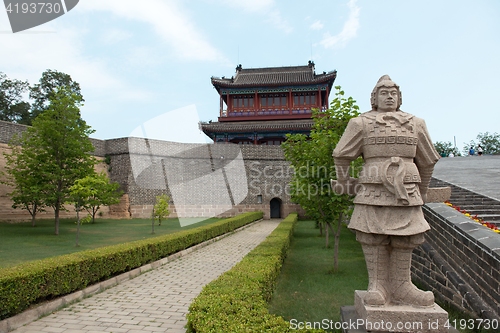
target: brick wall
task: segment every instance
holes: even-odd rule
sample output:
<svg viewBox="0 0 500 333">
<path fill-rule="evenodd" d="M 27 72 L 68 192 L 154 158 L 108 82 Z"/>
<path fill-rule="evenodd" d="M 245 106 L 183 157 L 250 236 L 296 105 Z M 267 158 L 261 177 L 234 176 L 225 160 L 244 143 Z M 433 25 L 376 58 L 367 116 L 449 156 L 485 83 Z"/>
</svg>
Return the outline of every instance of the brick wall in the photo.
<svg viewBox="0 0 500 333">
<path fill-rule="evenodd" d="M 176 205 L 172 202 L 172 217 L 181 212 L 190 213 L 197 217 L 207 213 L 211 215 L 214 211 L 221 211 L 218 216 L 227 216 L 246 211 L 263 210 L 265 218 L 270 217 L 270 201 L 277 197 L 281 203 L 281 216 L 293 211 L 303 212 L 298 205 L 291 202 L 289 192 L 289 183 L 292 175 L 289 163 L 285 161 L 282 149 L 278 146 L 240 146 L 229 144 L 203 145 L 195 144 L 185 144 L 137 138 L 120 138 L 108 140 L 91 139 L 95 148 L 94 155 L 101 158 L 108 156 L 110 160 L 109 166 L 100 166 L 101 169 L 108 169 L 111 180 L 119 183 L 121 190 L 126 193 L 120 204 L 111 207 L 110 215 L 120 217 L 149 217 L 156 197 L 162 193 L 176 198 Z M 26 212 L 11 209 L 12 203 L 6 194 L 11 190 L 6 186 L 0 185 L 0 204 L 2 208 L 0 219 L 15 220 L 25 220 L 29 216 Z M 9 143 L 14 135 L 20 135 L 29 126 L 0 121 L 0 143 Z M 194 198 L 214 203 L 200 207 Z M 186 191 L 179 190 L 172 194 L 171 188 L 175 190 L 177 184 L 177 189 L 186 187 Z M 2 145 L 2 152 L 9 152 L 8 145 Z M 0 157 L 0 169 L 4 167 L 4 162 Z M 49 217 L 50 213 L 40 215 Z M 188 188 L 187 183 L 195 187 Z M 229 211 L 222 211 L 225 206 Z M 197 181 L 201 185 L 196 187 Z"/>
<path fill-rule="evenodd" d="M 266 219 L 270 216 L 270 201 L 277 197 L 281 203 L 281 215 L 300 210 L 298 206 L 290 201 L 289 184 L 292 173 L 289 163 L 285 161 L 282 149 L 278 146 L 241 146 L 230 144 L 185 144 L 137 138 L 120 138 L 106 141 L 106 155 L 110 157 L 111 180 L 120 183 L 122 189 L 129 195 L 131 217 L 149 217 L 156 197 L 161 194 L 166 194 L 175 200 L 171 203 L 171 216 L 175 217 L 178 213 L 189 214 L 193 216 L 212 216 L 215 211 L 217 216 L 230 216 L 240 212 L 263 210 Z"/>
<path fill-rule="evenodd" d="M 27 126 L 4 121 L 0 121 L 0 172 L 5 171 L 5 161 L 4 154 L 10 154 L 11 152 L 9 145 L 15 136 L 19 136 L 30 127 Z M 29 213 L 25 210 L 17 209 L 13 209 L 9 194 L 12 190 L 12 188 L 4 184 L 0 184 L 0 220 L 5 221 L 22 221 L 29 220 L 31 217 Z M 93 153 L 99 160 L 102 160 L 106 154 L 106 141 L 90 138 L 95 150 Z M 61 211 L 60 217 L 65 218 L 70 218 L 75 216 L 76 214 L 72 206 L 65 206 L 69 211 Z M 45 212 L 41 212 L 37 214 L 37 218 L 52 218 L 54 214 L 52 209 L 47 208 Z M 98 172 L 106 170 L 106 166 L 102 163 L 100 163 L 95 167 Z M 109 216 L 109 211 L 108 207 L 102 207 L 101 210 L 104 216 Z M 120 210 L 117 205 L 114 210 Z M 121 213 L 115 216 L 125 215 Z"/>
<path fill-rule="evenodd" d="M 0 143 L 9 143 L 11 140 L 15 135 L 19 136 L 29 127 L 25 125 L 16 124 L 4 121 L 0 121 Z"/>
<path fill-rule="evenodd" d="M 9 196 L 12 190 L 10 186 L 0 183 L 0 221 L 27 221 L 31 219 L 31 215 L 26 210 L 20 209 L 13 209 L 12 206 L 13 203 Z M 0 143 L 0 174 L 5 171 L 5 166 L 6 162 L 4 154 L 11 154 L 11 150 L 10 146 L 4 143 Z M 68 211 L 60 211 L 60 218 L 72 218 L 76 216 L 76 213 L 73 206 L 69 205 L 65 206 Z M 118 212 L 116 214 L 110 213 L 109 207 L 101 207 L 100 211 L 103 217 L 114 216 L 123 216 L 123 213 L 118 213 L 119 209 L 119 205 L 113 208 Z M 41 212 L 37 214 L 37 218 L 54 218 L 54 211 L 50 208 L 45 208 L 45 212 Z M 106 171 L 107 167 L 105 163 L 99 162 L 95 168 L 97 172 Z M 103 157 L 97 157 L 98 160 L 102 161 Z M 6 179 L 5 176 L 0 176 L 0 179 Z"/>
<path fill-rule="evenodd" d="M 424 214 L 431 227 L 430 231 L 426 234 L 426 242 L 414 251 L 413 257 L 412 278 L 425 288 L 433 291 L 437 298 L 446 303 L 480 318 L 500 320 L 500 235 L 492 231 L 442 203 L 433 203 L 423 206 Z"/>
<path fill-rule="evenodd" d="M 29 126 L 4 121 L 0 121 L 0 143 L 9 144 L 14 136 L 20 136 Z M 94 151 L 94 155 L 100 157 L 105 157 L 105 152 L 106 146 L 105 148 L 106 141 L 104 140 L 90 138 L 91 141 L 95 149 Z"/>
</svg>

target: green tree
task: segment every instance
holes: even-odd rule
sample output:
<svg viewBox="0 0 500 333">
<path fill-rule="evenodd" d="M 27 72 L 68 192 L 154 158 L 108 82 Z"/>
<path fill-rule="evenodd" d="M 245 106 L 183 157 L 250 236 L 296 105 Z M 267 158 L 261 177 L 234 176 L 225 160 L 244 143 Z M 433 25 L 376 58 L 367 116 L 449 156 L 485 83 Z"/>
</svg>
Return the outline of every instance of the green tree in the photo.
<svg viewBox="0 0 500 333">
<path fill-rule="evenodd" d="M 455 148 L 451 142 L 442 142 L 438 141 L 433 144 L 435 148 L 442 157 L 445 157 L 452 153 L 456 156 L 460 156 L 460 152 L 456 146 Z"/>
<path fill-rule="evenodd" d="M 121 195 L 123 194 L 119 189 L 119 183 L 111 183 L 105 172 L 100 173 L 95 173 L 75 181 L 73 186 L 70 187 L 70 192 L 72 195 L 69 202 L 76 202 L 74 198 L 78 198 L 80 203 L 80 207 L 86 209 L 92 218 L 92 223 L 95 223 L 95 216 L 100 207 L 119 203 Z"/>
<path fill-rule="evenodd" d="M 74 185 L 69 188 L 69 195 L 67 199 L 67 203 L 73 203 L 77 214 L 77 225 L 76 242 L 75 246 L 79 246 L 79 237 L 81 220 L 80 217 L 80 213 L 88 199 L 87 194 L 88 196 L 88 188 L 76 184 L 77 180 Z"/>
<path fill-rule="evenodd" d="M 11 155 L 4 153 L 6 160 L 6 169 L 2 176 L 2 183 L 6 184 L 14 188 L 9 195 L 14 203 L 11 207 L 26 209 L 31 215 L 32 226 L 34 227 L 37 213 L 43 211 L 45 206 L 43 198 L 44 196 L 43 192 L 45 185 L 42 180 L 41 174 L 38 171 L 39 162 L 37 158 L 36 150 L 27 148 L 23 150 L 19 144 L 19 138 L 15 138 L 9 145 L 12 151 Z"/>
<path fill-rule="evenodd" d="M 496 133 L 497 132 L 493 133 L 486 132 L 484 133 L 479 133 L 477 136 L 478 143 L 482 146 L 483 149 L 485 154 L 500 154 L 500 134 Z M 477 145 L 474 147 L 477 148 Z"/>
<path fill-rule="evenodd" d="M 325 111 L 314 110 L 312 115 L 314 122 L 309 138 L 301 134 L 289 134 L 286 141 L 282 145 L 286 158 L 291 164 L 294 169 L 291 186 L 292 201 L 299 203 L 309 216 L 319 223 L 321 230 L 325 228 L 326 246 L 328 246 L 329 229 L 333 230 L 332 224 L 337 224 L 334 243 L 334 272 L 338 267 L 338 251 L 341 222 L 351 214 L 352 198 L 346 195 L 337 195 L 331 190 L 330 180 L 336 178 L 334 162 L 332 156 L 333 150 L 340 139 L 350 119 L 359 115 L 359 108 L 352 97 L 345 98 L 340 86 L 336 86 L 336 97 L 331 103 L 330 108 Z M 358 160 L 353 162 L 352 169 L 355 177 L 361 162 Z"/>
<path fill-rule="evenodd" d="M 54 209 L 55 221 L 55 235 L 59 234 L 59 219 L 60 211 L 64 209 L 63 203 L 67 202 L 70 194 L 69 189 L 76 180 L 92 174 L 96 160 L 91 154 L 94 149 L 88 137 L 93 131 L 80 116 L 79 108 L 82 99 L 65 88 L 60 88 L 51 98 L 50 104 L 46 111 L 40 114 L 33 122 L 33 126 L 28 128 L 23 134 L 19 142 L 23 149 L 11 152 L 14 161 L 27 161 L 26 170 L 31 170 L 26 175 L 26 183 L 39 186 L 37 192 L 44 205 Z M 15 163 L 11 167 L 18 167 Z"/>
<path fill-rule="evenodd" d="M 158 218 L 158 222 L 160 226 L 161 224 L 161 220 L 167 218 L 170 213 L 168 207 L 169 209 L 169 202 L 170 198 L 166 195 L 164 194 L 156 197 L 156 202 L 153 209 L 153 218 Z"/>
<path fill-rule="evenodd" d="M 477 148 L 477 144 L 472 140 L 468 143 L 464 143 L 464 145 L 462 151 L 466 157 L 469 153 L 471 146 L 475 151 Z M 435 146 L 436 148 L 436 144 L 434 144 Z M 439 153 L 439 150 L 438 151 Z"/>
<path fill-rule="evenodd" d="M 32 121 L 40 114 L 49 108 L 51 101 L 60 89 L 63 88 L 69 93 L 76 96 L 82 104 L 84 102 L 83 95 L 82 97 L 80 86 L 77 82 L 73 81 L 70 75 L 54 70 L 47 69 L 47 70 L 43 72 L 38 84 L 34 84 L 30 89 L 30 99 L 33 99 L 30 121 Z"/>
<path fill-rule="evenodd" d="M 30 103 L 23 101 L 23 94 L 28 91 L 29 85 L 27 81 L 12 80 L 8 79 L 4 73 L 0 72 L 0 120 L 24 124 L 28 124 L 30 121 Z"/>
</svg>

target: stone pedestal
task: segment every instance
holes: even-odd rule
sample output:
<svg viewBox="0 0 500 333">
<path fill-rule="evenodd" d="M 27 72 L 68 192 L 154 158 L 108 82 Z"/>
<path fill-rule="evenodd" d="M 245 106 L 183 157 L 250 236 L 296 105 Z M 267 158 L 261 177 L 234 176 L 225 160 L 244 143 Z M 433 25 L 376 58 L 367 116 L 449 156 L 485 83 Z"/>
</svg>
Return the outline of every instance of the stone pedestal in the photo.
<svg viewBox="0 0 500 333">
<path fill-rule="evenodd" d="M 457 332 L 454 330 L 448 330 L 445 326 L 448 319 L 448 313 L 436 304 L 431 307 L 420 308 L 416 307 L 401 305 L 388 305 L 379 307 L 373 306 L 366 306 L 363 302 L 363 296 L 366 291 L 358 291 L 355 292 L 355 307 L 342 307 L 342 320 L 346 323 L 344 332 L 355 333 L 373 332 L 382 333 L 388 332 L 413 333 L 444 333 Z"/>
</svg>

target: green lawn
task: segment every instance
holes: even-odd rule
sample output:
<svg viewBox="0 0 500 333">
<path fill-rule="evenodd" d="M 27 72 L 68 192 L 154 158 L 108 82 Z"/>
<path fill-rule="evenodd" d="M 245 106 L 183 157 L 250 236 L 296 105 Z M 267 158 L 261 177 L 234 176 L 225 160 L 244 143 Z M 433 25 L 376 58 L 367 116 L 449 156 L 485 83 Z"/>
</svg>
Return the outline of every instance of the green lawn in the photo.
<svg viewBox="0 0 500 333">
<path fill-rule="evenodd" d="M 321 322 L 324 318 L 336 322 L 340 321 L 340 307 L 346 305 L 354 305 L 354 289 L 367 289 L 368 281 L 365 263 L 361 247 L 355 239 L 355 234 L 343 225 L 340 243 L 339 270 L 336 274 L 332 273 L 333 267 L 333 248 L 325 249 L 325 238 L 319 236 L 319 229 L 316 230 L 314 221 L 299 221 L 295 227 L 293 240 L 283 266 L 276 290 L 270 303 L 269 312 L 282 316 L 287 320 L 295 319 L 301 322 Z M 332 247 L 334 239 L 329 239 Z"/>
<path fill-rule="evenodd" d="M 16 265 L 25 262 L 55 256 L 111 245 L 158 236 L 212 223 L 221 219 L 213 218 L 184 227 L 180 226 L 179 222 L 176 218 L 162 221 L 162 225 L 155 224 L 155 234 L 151 234 L 151 220 L 145 219 L 96 219 L 95 224 L 87 223 L 80 226 L 79 244 L 76 248 L 76 219 L 65 219 L 60 221 L 60 228 L 59 235 L 54 235 L 54 220 L 38 220 L 35 227 L 31 227 L 31 222 L 21 223 L 8 223 L 0 222 L 0 269 Z"/>
</svg>

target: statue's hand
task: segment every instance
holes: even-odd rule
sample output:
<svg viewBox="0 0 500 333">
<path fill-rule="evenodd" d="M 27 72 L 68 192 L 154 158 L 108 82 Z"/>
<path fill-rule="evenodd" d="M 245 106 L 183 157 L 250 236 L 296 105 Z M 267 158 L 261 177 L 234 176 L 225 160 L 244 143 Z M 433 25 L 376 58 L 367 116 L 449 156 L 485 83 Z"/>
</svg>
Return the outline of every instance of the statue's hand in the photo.
<svg viewBox="0 0 500 333">
<path fill-rule="evenodd" d="M 358 183 L 358 179 L 349 177 L 348 179 L 342 180 L 331 180 L 331 185 L 332 189 L 335 193 L 340 195 L 345 194 L 352 196 L 355 196 Z"/>
</svg>

